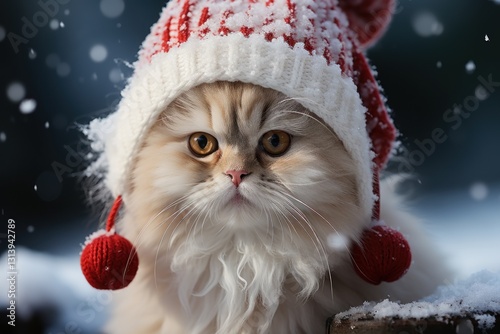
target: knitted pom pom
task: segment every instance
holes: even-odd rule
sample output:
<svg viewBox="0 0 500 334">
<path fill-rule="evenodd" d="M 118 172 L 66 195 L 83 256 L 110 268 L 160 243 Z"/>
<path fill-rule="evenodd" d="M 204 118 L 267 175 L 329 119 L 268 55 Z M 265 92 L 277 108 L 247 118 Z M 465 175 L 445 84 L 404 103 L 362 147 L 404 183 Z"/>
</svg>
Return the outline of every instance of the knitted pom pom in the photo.
<svg viewBox="0 0 500 334">
<path fill-rule="evenodd" d="M 108 290 L 120 289 L 128 286 L 135 276 L 137 271 L 139 262 L 136 250 L 132 244 L 126 239 L 115 232 L 115 221 L 122 203 L 122 197 L 118 196 L 115 200 L 109 214 L 106 225 L 106 229 L 98 231 L 87 237 L 80 259 L 81 268 L 83 273 L 90 285 L 97 289 Z"/>
<path fill-rule="evenodd" d="M 395 11 L 395 0 L 339 0 L 339 4 L 346 14 L 348 18 L 350 27 L 354 31 L 361 46 L 367 46 L 375 42 L 381 35 L 383 33 Z"/>
<path fill-rule="evenodd" d="M 377 285 L 383 281 L 390 282 L 396 281 L 404 275 L 409 269 L 411 262 L 411 251 L 408 243 L 401 233 L 386 226 L 377 225 L 363 233 L 361 242 L 353 247 L 352 252 L 352 260 L 356 273 L 367 282 Z"/>
<path fill-rule="evenodd" d="M 80 262 L 82 271 L 90 285 L 97 289 L 105 290 L 107 289 L 114 290 L 124 288 L 132 281 L 136 274 L 139 263 L 135 248 L 128 240 L 121 236 L 112 232 L 106 232 L 102 230 L 90 236 L 81 254 Z"/>
</svg>

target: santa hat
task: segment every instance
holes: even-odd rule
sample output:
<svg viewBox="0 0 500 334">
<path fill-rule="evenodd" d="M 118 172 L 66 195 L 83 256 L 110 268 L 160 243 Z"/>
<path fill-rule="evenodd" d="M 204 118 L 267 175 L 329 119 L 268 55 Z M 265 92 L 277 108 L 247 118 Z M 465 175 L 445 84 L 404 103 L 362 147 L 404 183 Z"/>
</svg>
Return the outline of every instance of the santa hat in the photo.
<svg viewBox="0 0 500 334">
<path fill-rule="evenodd" d="M 117 111 L 105 120 L 92 123 L 88 132 L 100 131 L 103 123 L 111 124 L 112 128 L 103 140 L 102 155 L 97 163 L 105 172 L 105 183 L 115 198 L 129 191 L 130 175 L 135 159 L 150 128 L 170 103 L 182 93 L 200 84 L 218 81 L 240 81 L 276 90 L 290 97 L 296 98 L 308 109 L 320 117 L 334 130 L 353 160 L 361 209 L 367 222 L 379 220 L 379 195 L 378 178 L 392 151 L 396 131 L 387 111 L 377 83 L 363 53 L 365 47 L 375 41 L 385 29 L 390 19 L 394 6 L 394 0 L 171 0 L 164 9 L 158 22 L 152 28 L 141 49 L 134 73 L 127 85 Z M 355 267 L 362 277 L 375 283 L 380 282 L 379 278 L 369 278 L 361 264 L 373 250 L 368 251 L 360 243 L 359 259 L 354 261 Z M 404 255 L 404 268 L 391 277 L 396 279 L 404 273 L 409 265 L 409 255 Z M 400 236 L 394 243 L 407 247 L 406 241 Z M 392 239 L 393 230 L 383 240 Z"/>
</svg>

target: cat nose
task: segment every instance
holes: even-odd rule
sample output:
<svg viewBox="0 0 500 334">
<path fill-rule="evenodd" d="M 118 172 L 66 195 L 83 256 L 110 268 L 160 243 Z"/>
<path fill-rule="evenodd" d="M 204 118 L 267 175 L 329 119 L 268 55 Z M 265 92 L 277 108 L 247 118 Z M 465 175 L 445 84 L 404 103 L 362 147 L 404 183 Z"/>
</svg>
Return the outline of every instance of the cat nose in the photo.
<svg viewBox="0 0 500 334">
<path fill-rule="evenodd" d="M 230 176 L 234 185 L 237 187 L 238 187 L 244 177 L 249 175 L 250 173 L 244 170 L 229 170 L 224 173 L 224 174 Z"/>
</svg>

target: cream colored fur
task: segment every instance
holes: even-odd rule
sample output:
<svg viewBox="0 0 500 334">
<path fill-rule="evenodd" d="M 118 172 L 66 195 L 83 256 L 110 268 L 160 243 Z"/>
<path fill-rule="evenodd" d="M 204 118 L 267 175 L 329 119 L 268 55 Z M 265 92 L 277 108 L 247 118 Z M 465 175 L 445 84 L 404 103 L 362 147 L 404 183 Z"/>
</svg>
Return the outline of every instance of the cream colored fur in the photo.
<svg viewBox="0 0 500 334">
<path fill-rule="evenodd" d="M 140 259 L 138 275 L 128 288 L 116 293 L 113 315 L 107 327 L 109 333 L 229 334 L 236 333 L 322 333 L 328 316 L 367 301 L 388 298 L 405 302 L 428 295 L 448 278 L 448 272 L 425 235 L 419 221 L 401 209 L 393 184 L 382 184 L 382 217 L 385 223 L 401 230 L 411 245 L 414 261 L 407 275 L 394 284 L 368 285 L 354 273 L 349 256 L 349 247 L 369 223 L 360 213 L 353 163 L 335 134 L 319 119 L 303 108 L 300 103 L 273 91 L 248 84 L 219 82 L 200 86 L 186 93 L 171 104 L 149 133 L 136 161 L 130 191 L 124 194 L 125 213 L 121 222 L 122 233 L 137 246 Z M 269 130 L 283 130 L 292 135 L 292 144 L 284 156 L 270 157 L 258 146 L 261 136 Z M 219 150 L 207 157 L 197 158 L 190 152 L 187 142 L 190 134 L 201 131 L 208 133 L 218 139 Z M 237 189 L 224 172 L 233 169 L 243 169 L 250 172 Z M 244 198 L 243 202 L 233 200 L 237 193 Z"/>
</svg>

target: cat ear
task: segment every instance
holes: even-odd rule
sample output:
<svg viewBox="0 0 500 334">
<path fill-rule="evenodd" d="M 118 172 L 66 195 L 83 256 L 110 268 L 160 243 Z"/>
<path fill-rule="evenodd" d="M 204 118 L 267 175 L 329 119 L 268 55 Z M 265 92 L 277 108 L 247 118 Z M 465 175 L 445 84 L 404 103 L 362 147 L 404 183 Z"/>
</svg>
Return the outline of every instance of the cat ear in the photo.
<svg viewBox="0 0 500 334">
<path fill-rule="evenodd" d="M 129 240 L 115 233 L 114 223 L 118 212 L 122 202 L 121 196 L 118 196 L 113 205 L 108 218 L 105 230 L 100 230 L 87 237 L 80 259 L 81 268 L 84 275 L 90 285 L 97 289 L 104 290 L 116 290 L 128 286 L 135 276 L 137 271 L 139 262 L 136 250 Z"/>
<path fill-rule="evenodd" d="M 367 47 L 376 41 L 386 29 L 395 10 L 395 0 L 339 0 L 339 5 L 347 15 L 350 27 L 357 36 L 358 41 L 362 47 Z"/>
</svg>

